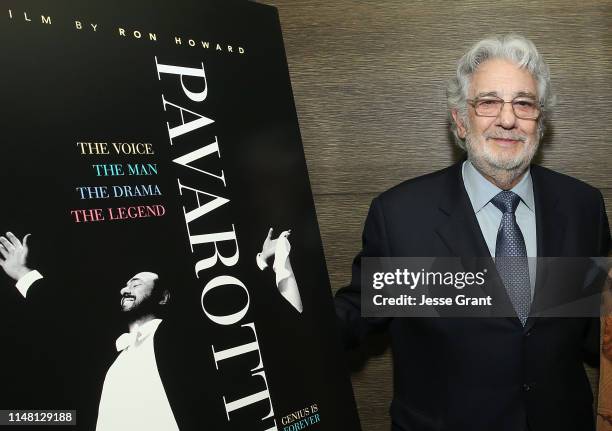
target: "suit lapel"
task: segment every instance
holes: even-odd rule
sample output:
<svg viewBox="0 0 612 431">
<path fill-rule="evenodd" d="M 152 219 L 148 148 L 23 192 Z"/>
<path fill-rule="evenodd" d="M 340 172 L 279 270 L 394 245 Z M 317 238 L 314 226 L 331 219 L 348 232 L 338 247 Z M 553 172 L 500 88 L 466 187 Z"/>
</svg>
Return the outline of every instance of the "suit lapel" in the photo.
<svg viewBox="0 0 612 431">
<path fill-rule="evenodd" d="M 559 200 L 559 196 L 557 190 L 547 182 L 542 169 L 534 165 L 531 169 L 533 182 L 536 216 L 537 244 L 537 251 L 538 257 L 557 257 L 562 255 L 565 228 L 567 220 L 565 214 L 556 210 Z"/>
<path fill-rule="evenodd" d="M 450 168 L 447 173 L 446 184 L 440 198 L 439 209 L 446 216 L 445 221 L 438 226 L 437 232 L 449 250 L 451 256 L 460 256 L 467 270 L 482 270 L 483 261 L 488 262 L 485 266 L 491 275 L 487 289 L 502 310 L 513 310 L 510 300 L 497 272 L 467 194 L 464 186 L 461 172 L 463 160 Z M 555 257 L 563 255 L 564 236 L 567 220 L 564 214 L 557 210 L 559 195 L 555 187 L 548 183 L 543 169 L 536 165 L 531 165 L 531 171 L 534 193 L 536 220 L 537 257 Z M 535 293 L 532 308 L 537 310 L 545 289 L 547 274 L 543 262 L 537 266 Z M 524 330 L 529 331 L 538 320 L 530 316 L 527 321 Z M 521 325 L 517 317 L 510 317 L 515 324 Z"/>
<path fill-rule="evenodd" d="M 496 312 L 502 313 L 506 315 L 515 315 L 513 306 L 501 281 L 498 274 L 467 193 L 465 189 L 462 174 L 462 161 L 450 167 L 447 174 L 446 183 L 439 202 L 439 209 L 445 216 L 444 221 L 436 229 L 438 234 L 449 250 L 451 256 L 461 257 L 462 264 L 467 271 L 477 272 L 486 269 L 488 276 L 484 289 L 491 296 Z M 522 326 L 517 317 L 509 317 L 513 324 Z"/>
<path fill-rule="evenodd" d="M 489 252 L 464 186 L 461 172 L 463 160 L 451 167 L 447 173 L 446 182 L 441 194 L 439 204 L 439 209 L 446 217 L 444 222 L 437 227 L 437 232 L 448 248 L 451 256 L 490 257 Z"/>
<path fill-rule="evenodd" d="M 556 208 L 558 204 L 559 198 L 556 188 L 550 185 L 546 180 L 544 170 L 536 165 L 532 165 L 531 170 L 534 192 L 536 218 L 537 244 L 537 257 L 555 257 L 563 255 L 563 248 L 564 234 L 567 222 L 566 216 Z M 543 292 L 547 285 L 546 281 L 548 276 L 545 262 L 543 261 L 537 263 L 536 280 L 536 284 L 532 309 L 538 310 L 542 299 L 546 296 Z M 525 326 L 525 331 L 529 331 L 537 321 L 537 318 L 529 317 Z"/>
</svg>

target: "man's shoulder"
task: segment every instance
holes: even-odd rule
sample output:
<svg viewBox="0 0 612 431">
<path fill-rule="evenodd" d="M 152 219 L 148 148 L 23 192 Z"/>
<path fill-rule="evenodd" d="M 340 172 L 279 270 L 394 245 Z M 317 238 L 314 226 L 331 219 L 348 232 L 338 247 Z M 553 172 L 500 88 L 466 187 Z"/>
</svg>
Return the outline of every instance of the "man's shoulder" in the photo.
<svg viewBox="0 0 612 431">
<path fill-rule="evenodd" d="M 455 193 L 461 193 L 462 188 L 460 185 L 462 180 L 461 167 L 463 162 L 458 162 L 446 168 L 430 173 L 406 180 L 379 194 L 375 199 L 386 208 L 395 208 L 409 205 L 414 211 L 418 208 L 426 208 L 438 203 L 443 195 L 447 198 Z M 531 165 L 531 173 L 535 188 L 539 189 L 544 193 L 553 193 L 561 196 L 564 201 L 580 205 L 588 205 L 599 204 L 602 199 L 602 194 L 597 188 L 583 181 L 565 174 L 537 165 Z"/>
<path fill-rule="evenodd" d="M 440 195 L 441 192 L 446 191 L 450 180 L 457 184 L 461 177 L 461 162 L 440 170 L 406 180 L 394 186 L 378 195 L 377 199 L 386 205 L 393 205 L 399 203 L 404 203 L 409 199 L 412 203 L 423 202 L 430 202 Z"/>
<path fill-rule="evenodd" d="M 541 186 L 544 192 L 553 191 L 567 199 L 585 202 L 600 201 L 602 195 L 599 189 L 583 181 L 565 174 L 537 165 L 531 165 L 531 173 L 534 183 L 534 187 Z"/>
</svg>

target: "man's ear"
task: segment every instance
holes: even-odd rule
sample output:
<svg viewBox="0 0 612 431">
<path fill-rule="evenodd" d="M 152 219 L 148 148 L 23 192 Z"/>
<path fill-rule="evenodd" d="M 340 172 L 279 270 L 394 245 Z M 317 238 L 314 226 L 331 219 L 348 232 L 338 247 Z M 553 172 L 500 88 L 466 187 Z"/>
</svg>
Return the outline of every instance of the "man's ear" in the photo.
<svg viewBox="0 0 612 431">
<path fill-rule="evenodd" d="M 456 124 L 458 136 L 462 139 L 466 139 L 465 138 L 467 134 L 467 129 L 458 112 L 456 108 L 451 110 L 451 115 L 455 124 Z"/>
<path fill-rule="evenodd" d="M 164 290 L 159 301 L 159 304 L 162 305 L 166 305 L 170 300 L 170 293 L 168 290 Z"/>
</svg>

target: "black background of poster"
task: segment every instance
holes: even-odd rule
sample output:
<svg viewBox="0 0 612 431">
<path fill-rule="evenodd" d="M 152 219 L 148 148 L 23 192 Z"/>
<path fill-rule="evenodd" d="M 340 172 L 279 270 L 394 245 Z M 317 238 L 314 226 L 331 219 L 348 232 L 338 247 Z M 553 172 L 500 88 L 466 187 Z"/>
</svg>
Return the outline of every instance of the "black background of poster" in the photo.
<svg viewBox="0 0 612 431">
<path fill-rule="evenodd" d="M 215 369 L 210 347 L 220 350 L 251 341 L 250 332 L 236 325 L 221 327 L 208 320 L 200 308 L 200 296 L 206 281 L 225 273 L 243 280 L 250 292 L 250 310 L 240 324 L 255 322 L 278 428 L 281 417 L 316 403 L 322 420 L 311 429 L 359 429 L 349 381 L 339 348 L 325 262 L 296 117 L 277 14 L 274 8 L 241 1 L 128 2 L 6 1 L 0 11 L 0 48 L 4 59 L 0 74 L 3 95 L 0 188 L 0 232 L 13 231 L 19 238 L 30 232 L 31 266 L 44 274 L 42 299 L 35 304 L 24 301 L 3 272 L 0 279 L 0 341 L 6 354 L 2 355 L 0 408 L 76 408 L 80 429 L 93 429 L 104 375 L 115 356 L 114 339 L 126 329 L 119 311 L 119 290 L 135 272 L 149 270 L 162 273 L 172 284 L 173 304 L 155 339 L 160 373 L 180 429 L 270 429 L 272 421 L 258 422 L 270 409 L 264 401 L 235 412 L 228 423 L 221 396 L 231 401 L 264 389 L 261 379 L 249 376 L 258 361 L 250 354 Z M 196 278 L 183 217 L 176 180 L 227 198 L 231 201 L 190 226 L 192 233 L 213 233 L 236 228 L 240 250 L 240 262 L 232 269 L 217 265 Z M 270 226 L 277 234 L 291 228 L 291 257 L 305 310 L 300 316 L 277 292 L 272 271 L 259 271 L 254 261 Z M 163 203 L 167 211 L 165 217 L 74 224 L 70 209 Z M 203 103 L 188 102 L 175 76 L 157 77 L 154 56 L 160 63 L 197 67 L 204 63 L 210 92 Z M 163 197 L 96 200 L 80 200 L 75 186 L 105 184 L 159 184 Z M 82 156 L 78 152 L 76 141 L 152 142 L 155 157 Z M 166 121 L 176 125 L 177 118 L 162 110 L 162 92 L 167 99 L 216 121 L 169 144 Z M 222 158 L 210 157 L 198 167 L 216 172 L 223 168 L 228 185 L 173 165 L 170 160 L 213 141 L 217 136 Z M 149 162 L 159 164 L 160 176 L 144 178 L 95 178 L 91 163 Z M 216 43 L 245 48 L 244 55 L 213 50 Z M 188 39 L 211 41 L 210 49 L 186 46 Z M 198 258 L 211 256 L 214 248 L 199 245 Z M 244 297 L 228 295 L 222 301 L 243 304 Z M 51 25 L 41 23 L 40 14 L 53 17 Z M 157 33 L 157 43 L 146 40 L 149 31 Z M 134 29 L 143 32 L 141 40 L 130 36 Z M 126 28 L 127 37 L 118 36 L 117 27 Z M 196 91 L 198 80 L 184 81 Z M 184 45 L 176 46 L 174 36 L 181 36 Z M 83 23 L 83 30 L 75 29 L 75 19 Z M 88 24 L 99 25 L 95 33 Z"/>
</svg>

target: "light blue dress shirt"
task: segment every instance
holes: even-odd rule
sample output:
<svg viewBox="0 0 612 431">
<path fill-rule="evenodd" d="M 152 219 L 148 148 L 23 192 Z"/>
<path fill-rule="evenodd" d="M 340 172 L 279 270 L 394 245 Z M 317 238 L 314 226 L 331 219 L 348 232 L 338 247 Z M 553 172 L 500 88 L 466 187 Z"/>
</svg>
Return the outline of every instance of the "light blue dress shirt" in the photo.
<svg viewBox="0 0 612 431">
<path fill-rule="evenodd" d="M 490 200 L 503 190 L 488 181 L 467 159 L 462 166 L 462 175 L 464 184 L 491 256 L 495 258 L 496 243 L 498 230 L 502 219 L 502 213 Z M 528 169 L 518 184 L 510 190 L 519 196 L 521 200 L 515 212 L 516 221 L 523 235 L 529 260 L 529 272 L 532 300 L 534 294 L 535 286 L 537 255 L 537 245 L 535 207 L 532 178 Z"/>
</svg>

